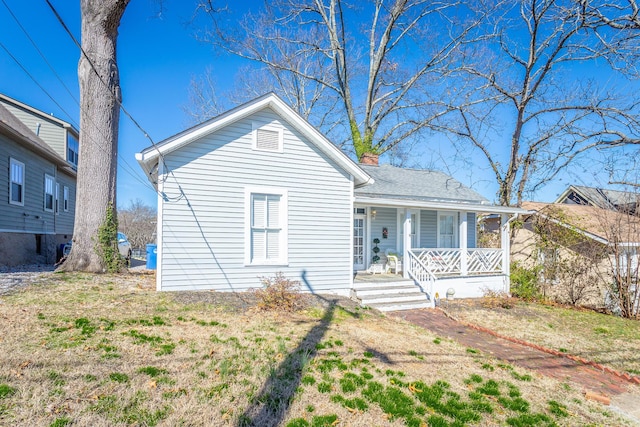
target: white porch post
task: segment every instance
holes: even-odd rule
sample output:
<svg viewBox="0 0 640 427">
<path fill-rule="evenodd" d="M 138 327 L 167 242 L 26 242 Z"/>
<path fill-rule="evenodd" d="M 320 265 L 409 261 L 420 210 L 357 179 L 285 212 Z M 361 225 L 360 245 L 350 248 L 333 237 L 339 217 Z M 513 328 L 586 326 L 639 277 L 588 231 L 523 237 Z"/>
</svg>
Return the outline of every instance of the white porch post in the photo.
<svg viewBox="0 0 640 427">
<path fill-rule="evenodd" d="M 409 256 L 409 252 L 411 249 L 411 213 L 409 209 L 405 209 L 405 218 L 403 224 L 403 278 L 409 278 L 409 269 L 410 263 Z"/>
<path fill-rule="evenodd" d="M 461 275 L 465 277 L 468 273 L 468 267 L 467 263 L 468 251 L 467 252 L 468 244 L 468 235 L 467 231 L 468 223 L 468 216 L 466 211 L 462 211 L 459 215 L 459 233 L 460 249 Z"/>
<path fill-rule="evenodd" d="M 509 283 L 510 267 L 509 263 L 510 247 L 510 229 L 509 216 L 506 214 L 501 214 L 501 239 L 502 259 L 502 271 L 506 278 L 505 287 L 505 291 L 510 292 Z"/>
</svg>

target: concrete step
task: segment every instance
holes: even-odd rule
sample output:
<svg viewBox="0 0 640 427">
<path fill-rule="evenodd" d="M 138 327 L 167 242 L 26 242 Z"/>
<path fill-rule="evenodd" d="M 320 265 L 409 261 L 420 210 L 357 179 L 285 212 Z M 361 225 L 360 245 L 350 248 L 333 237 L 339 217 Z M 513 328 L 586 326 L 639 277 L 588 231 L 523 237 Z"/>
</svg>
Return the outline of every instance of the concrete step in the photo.
<svg viewBox="0 0 640 427">
<path fill-rule="evenodd" d="M 360 296 L 358 293 L 358 296 L 362 304 L 365 305 L 370 306 L 374 304 L 379 304 L 395 302 L 401 303 L 409 301 L 428 301 L 426 294 L 419 292 L 415 292 L 410 293 L 400 294 L 385 294 L 365 296 Z"/>
<path fill-rule="evenodd" d="M 395 294 L 405 294 L 410 293 L 421 292 L 417 286 L 413 284 L 398 286 L 385 286 L 365 288 L 356 288 L 355 291 L 358 297 Z"/>
<path fill-rule="evenodd" d="M 378 309 L 382 311 L 390 311 L 403 310 L 433 307 L 432 303 L 429 299 L 428 295 L 421 290 L 412 280 L 397 280 L 399 281 L 373 282 L 355 282 L 352 291 L 352 296 L 364 306 Z"/>
<path fill-rule="evenodd" d="M 408 310 L 426 308 L 433 308 L 433 304 L 429 301 L 425 299 L 411 302 L 395 303 L 394 302 L 372 305 L 374 306 L 369 306 L 383 312 L 394 311 Z"/>
</svg>

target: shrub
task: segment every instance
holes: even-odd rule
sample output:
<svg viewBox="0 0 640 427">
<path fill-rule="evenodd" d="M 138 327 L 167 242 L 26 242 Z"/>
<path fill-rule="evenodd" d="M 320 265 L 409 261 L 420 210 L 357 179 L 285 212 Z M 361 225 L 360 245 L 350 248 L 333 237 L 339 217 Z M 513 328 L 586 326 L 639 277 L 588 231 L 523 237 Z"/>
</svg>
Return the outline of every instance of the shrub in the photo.
<svg viewBox="0 0 640 427">
<path fill-rule="evenodd" d="M 511 273 L 510 277 L 511 281 L 511 292 L 513 296 L 529 301 L 540 300 L 542 297 L 538 280 L 538 269 L 536 268 L 528 269 L 519 265 L 517 262 L 511 263 Z"/>
<path fill-rule="evenodd" d="M 493 309 L 498 307 L 506 309 L 510 309 L 514 307 L 515 303 L 514 298 L 510 297 L 508 293 L 501 291 L 497 291 L 486 288 L 482 290 L 483 294 L 481 301 L 482 306 L 484 307 Z"/>
<path fill-rule="evenodd" d="M 303 307 L 306 299 L 306 296 L 300 292 L 300 282 L 286 278 L 282 272 L 278 272 L 274 277 L 260 277 L 263 287 L 259 289 L 253 289 L 253 293 L 257 299 L 257 307 L 264 310 L 294 311 Z"/>
</svg>

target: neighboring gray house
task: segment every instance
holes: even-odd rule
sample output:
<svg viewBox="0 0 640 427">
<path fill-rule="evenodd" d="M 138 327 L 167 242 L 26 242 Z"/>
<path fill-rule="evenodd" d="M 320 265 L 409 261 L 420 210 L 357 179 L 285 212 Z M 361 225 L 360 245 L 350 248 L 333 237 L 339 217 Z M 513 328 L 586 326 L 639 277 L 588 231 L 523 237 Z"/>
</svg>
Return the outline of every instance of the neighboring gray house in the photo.
<svg viewBox="0 0 640 427">
<path fill-rule="evenodd" d="M 75 212 L 76 175 L 74 167 L 57 153 L 25 124 L 0 103 L 0 172 L 0 212 L 0 265 L 7 266 L 29 263 L 56 263 L 60 245 L 72 238 Z"/>
<path fill-rule="evenodd" d="M 569 204 L 574 204 L 597 207 L 603 209 L 612 210 L 625 213 L 632 214 L 640 212 L 640 194 L 637 192 L 629 192 L 600 188 L 571 185 L 556 199 L 554 203 Z"/>
<path fill-rule="evenodd" d="M 29 129 L 39 137 L 62 158 L 68 162 L 75 169 L 77 169 L 79 148 L 79 132 L 69 123 L 28 105 L 0 93 L 0 104 L 16 117 Z"/>
<path fill-rule="evenodd" d="M 480 296 L 484 287 L 508 291 L 508 216 L 521 210 L 493 206 L 476 193 L 444 174 L 431 171 L 405 170 L 388 166 L 357 165 L 274 94 L 268 94 L 137 153 L 136 158 L 158 190 L 158 253 L 157 290 L 195 290 L 242 291 L 260 286 L 260 277 L 272 276 L 281 271 L 289 278 L 300 280 L 303 289 L 311 292 L 350 295 L 371 284 L 354 277 L 354 271 L 386 270 L 382 264 L 372 265 L 375 238 L 381 239 L 379 248 L 393 250 L 402 258 L 404 279 L 398 276 L 386 285 L 386 294 L 392 294 L 389 288 L 412 288 L 427 305 L 432 305 L 436 291 L 443 297 L 449 287 L 456 287 L 456 296 Z M 492 212 L 504 215 L 503 249 L 475 249 L 475 215 L 479 212 Z"/>
</svg>

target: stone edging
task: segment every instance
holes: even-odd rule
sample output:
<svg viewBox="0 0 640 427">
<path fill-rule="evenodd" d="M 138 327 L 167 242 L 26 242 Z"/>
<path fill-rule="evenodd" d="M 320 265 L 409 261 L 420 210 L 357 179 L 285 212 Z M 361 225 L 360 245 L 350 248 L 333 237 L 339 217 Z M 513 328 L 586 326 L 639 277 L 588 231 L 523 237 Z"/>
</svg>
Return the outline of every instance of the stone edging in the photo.
<svg viewBox="0 0 640 427">
<path fill-rule="evenodd" d="M 535 344 L 522 340 L 501 334 L 487 328 L 460 320 L 441 308 L 436 308 L 441 311 L 447 317 L 466 326 L 479 331 L 484 332 L 499 338 L 522 345 L 550 354 L 561 357 L 564 357 L 582 364 L 591 366 L 602 371 L 609 373 L 619 378 L 636 385 L 640 385 L 640 376 L 636 376 L 620 372 L 611 368 L 583 358 L 582 357 L 569 354 Z"/>
</svg>

